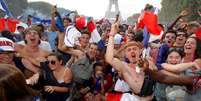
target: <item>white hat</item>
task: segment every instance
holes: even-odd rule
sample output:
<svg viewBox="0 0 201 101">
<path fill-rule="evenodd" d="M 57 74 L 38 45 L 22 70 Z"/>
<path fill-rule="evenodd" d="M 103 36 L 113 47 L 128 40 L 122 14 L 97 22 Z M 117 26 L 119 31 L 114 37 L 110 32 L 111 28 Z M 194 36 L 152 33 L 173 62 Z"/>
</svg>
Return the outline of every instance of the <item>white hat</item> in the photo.
<svg viewBox="0 0 201 101">
<path fill-rule="evenodd" d="M 14 42 L 11 40 L 4 37 L 0 37 L 0 52 L 9 52 L 7 51 L 12 52 L 14 51 Z"/>
<path fill-rule="evenodd" d="M 116 34 L 114 37 L 114 44 L 121 44 L 123 38 L 120 34 Z"/>
</svg>

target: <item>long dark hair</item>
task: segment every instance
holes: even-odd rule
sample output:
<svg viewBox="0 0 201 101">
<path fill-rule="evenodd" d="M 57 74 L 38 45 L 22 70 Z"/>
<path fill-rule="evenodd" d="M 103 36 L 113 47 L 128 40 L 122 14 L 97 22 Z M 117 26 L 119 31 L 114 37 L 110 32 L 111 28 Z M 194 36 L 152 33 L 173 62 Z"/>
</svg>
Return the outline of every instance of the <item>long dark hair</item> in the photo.
<svg viewBox="0 0 201 101">
<path fill-rule="evenodd" d="M 17 69 L 17 68 L 12 65 L 6 64 L 0 64 L 0 101 L 13 101 L 18 100 L 22 99 L 21 100 L 28 97 L 32 97 L 37 96 L 37 93 L 35 92 L 30 88 L 26 85 L 25 78 L 21 71 Z"/>
<path fill-rule="evenodd" d="M 62 61 L 62 64 L 60 65 L 64 65 L 64 58 L 61 53 L 55 52 L 52 53 L 47 56 L 54 56 L 59 60 L 57 61 Z"/>
<path fill-rule="evenodd" d="M 201 39 L 195 38 L 196 40 L 196 44 L 197 42 L 196 46 L 195 55 L 195 59 L 200 58 L 201 58 Z"/>
<path fill-rule="evenodd" d="M 194 39 L 196 42 L 196 47 L 194 55 L 194 59 L 196 59 L 201 58 L 201 40 L 195 37 L 194 37 L 190 36 L 192 37 L 188 37 Z"/>
</svg>

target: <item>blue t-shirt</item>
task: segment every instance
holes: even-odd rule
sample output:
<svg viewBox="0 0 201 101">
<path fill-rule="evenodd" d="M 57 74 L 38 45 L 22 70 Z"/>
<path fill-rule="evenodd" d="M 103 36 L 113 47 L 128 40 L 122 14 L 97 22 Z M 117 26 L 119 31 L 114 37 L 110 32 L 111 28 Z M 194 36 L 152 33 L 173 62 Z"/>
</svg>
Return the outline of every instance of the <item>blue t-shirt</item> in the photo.
<svg viewBox="0 0 201 101">
<path fill-rule="evenodd" d="M 171 48 L 166 44 L 164 44 L 160 46 L 159 49 L 157 57 L 156 65 L 157 65 L 158 70 L 161 70 L 162 69 L 161 64 L 164 63 L 165 63 L 168 53 L 169 48 Z"/>
</svg>

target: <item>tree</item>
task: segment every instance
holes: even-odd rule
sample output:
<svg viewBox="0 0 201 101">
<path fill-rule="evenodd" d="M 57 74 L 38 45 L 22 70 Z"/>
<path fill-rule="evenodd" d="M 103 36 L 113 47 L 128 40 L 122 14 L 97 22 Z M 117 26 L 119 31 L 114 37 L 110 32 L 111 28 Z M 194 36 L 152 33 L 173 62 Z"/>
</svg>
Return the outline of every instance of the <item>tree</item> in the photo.
<svg viewBox="0 0 201 101">
<path fill-rule="evenodd" d="M 162 4 L 161 2 L 162 7 L 161 12 L 159 14 L 159 20 L 160 22 L 165 24 L 169 23 L 175 19 L 182 10 L 187 9 L 190 11 L 190 14 L 185 18 L 189 21 L 194 21 L 192 20 L 201 21 L 201 17 L 199 16 L 198 11 L 201 10 L 201 0 L 162 0 Z"/>
<path fill-rule="evenodd" d="M 24 9 L 26 9 L 28 7 L 28 3 L 27 0 L 4 0 L 8 7 L 8 8 L 13 15 L 15 17 L 16 17 L 22 14 Z M 0 11 L 0 17 L 4 17 L 6 15 L 4 13 Z"/>
</svg>

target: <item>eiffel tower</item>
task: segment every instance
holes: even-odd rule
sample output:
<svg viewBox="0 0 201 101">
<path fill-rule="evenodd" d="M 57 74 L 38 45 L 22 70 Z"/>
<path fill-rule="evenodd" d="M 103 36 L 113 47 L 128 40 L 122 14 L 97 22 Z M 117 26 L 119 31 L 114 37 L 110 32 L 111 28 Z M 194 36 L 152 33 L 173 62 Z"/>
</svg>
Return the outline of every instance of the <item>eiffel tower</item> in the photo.
<svg viewBox="0 0 201 101">
<path fill-rule="evenodd" d="M 105 14 L 105 18 L 107 18 L 110 22 L 114 22 L 117 14 L 119 13 L 120 14 L 118 2 L 118 0 L 109 0 L 109 5 L 107 10 Z M 115 9 L 116 10 L 112 11 L 112 7 L 114 7 L 115 5 Z M 121 15 L 119 15 L 120 17 L 121 19 Z"/>
</svg>

